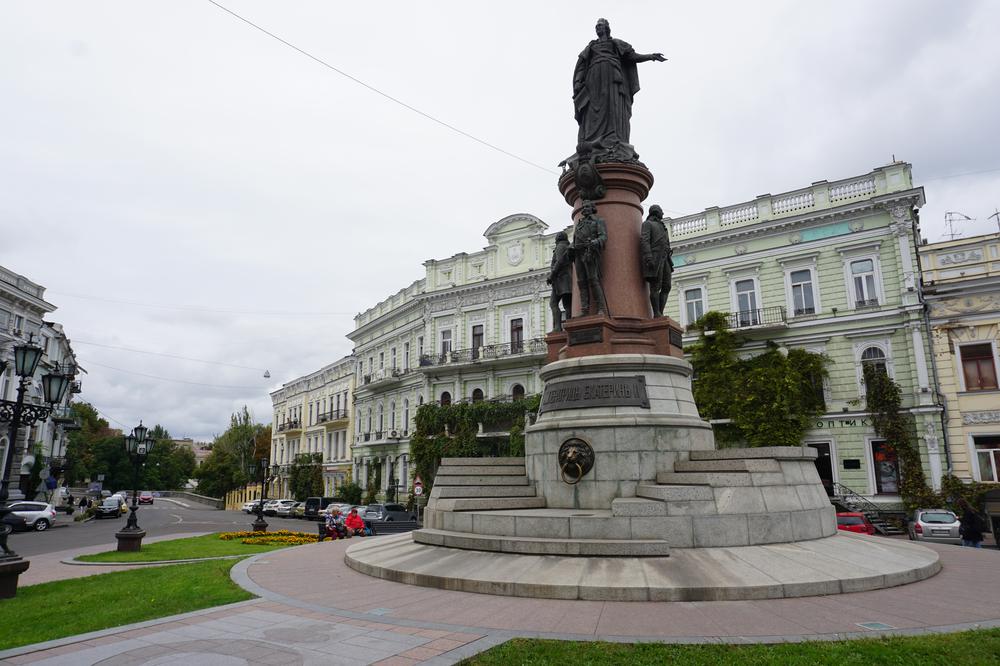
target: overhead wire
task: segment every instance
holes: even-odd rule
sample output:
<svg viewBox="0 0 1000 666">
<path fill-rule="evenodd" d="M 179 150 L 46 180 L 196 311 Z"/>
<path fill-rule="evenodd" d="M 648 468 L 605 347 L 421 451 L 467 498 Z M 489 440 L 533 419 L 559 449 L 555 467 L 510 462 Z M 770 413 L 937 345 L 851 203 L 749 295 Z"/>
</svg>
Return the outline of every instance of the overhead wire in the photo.
<svg viewBox="0 0 1000 666">
<path fill-rule="evenodd" d="M 365 88 L 419 115 L 460 135 L 500 153 L 543 171 L 558 176 L 558 171 L 538 164 L 486 141 L 453 125 L 415 107 L 375 87 L 301 48 L 213 0 L 206 1 L 257 30 L 340 75 Z"/>
<path fill-rule="evenodd" d="M 224 385 L 171 378 L 128 370 L 100 363 L 90 360 L 83 361 L 88 365 L 101 367 L 124 373 L 162 381 L 191 385 L 232 390 L 248 390 L 259 391 L 262 386 L 230 385 Z"/>
<path fill-rule="evenodd" d="M 172 310 L 195 312 L 208 314 L 282 316 L 353 316 L 358 313 L 343 311 L 298 311 L 258 310 L 215 308 L 185 305 L 160 304 L 137 301 L 117 299 L 88 295 L 67 293 L 56 290 L 48 290 L 48 293 L 66 297 L 126 305 Z"/>
<path fill-rule="evenodd" d="M 81 340 L 73 338 L 72 343 L 75 345 L 79 344 L 104 348 L 169 358 L 222 366 L 256 371 L 267 372 L 267 369 L 225 362 L 208 360 L 167 353 L 149 351 L 129 347 L 105 344 Z"/>
</svg>

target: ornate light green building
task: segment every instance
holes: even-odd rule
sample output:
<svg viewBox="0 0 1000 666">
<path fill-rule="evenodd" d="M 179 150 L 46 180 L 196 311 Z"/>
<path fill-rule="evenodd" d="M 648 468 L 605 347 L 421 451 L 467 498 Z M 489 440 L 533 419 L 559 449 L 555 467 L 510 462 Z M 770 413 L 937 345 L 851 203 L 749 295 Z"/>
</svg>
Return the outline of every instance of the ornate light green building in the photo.
<svg viewBox="0 0 1000 666">
<path fill-rule="evenodd" d="M 827 411 L 807 434 L 804 442 L 820 450 L 821 475 L 831 489 L 836 482 L 855 492 L 890 504 L 898 499 L 899 469 L 894 453 L 875 435 L 865 412 L 862 366 L 866 363 L 881 364 L 902 388 L 904 405 L 915 417 L 914 441 L 919 442 L 925 473 L 936 487 L 949 461 L 941 443 L 941 416 L 919 288 L 919 266 L 915 250 L 920 241 L 917 210 L 924 202 L 923 188 L 913 186 L 909 163 L 895 162 L 860 176 L 832 182 L 822 181 L 788 193 L 759 195 L 756 199 L 668 221 L 676 268 L 667 313 L 685 327 L 710 309 L 730 313 L 730 326 L 747 337 L 746 353 L 764 349 L 766 342 L 824 353 L 831 360 L 829 380 L 824 388 Z M 684 342 L 695 342 L 693 331 Z"/>
</svg>

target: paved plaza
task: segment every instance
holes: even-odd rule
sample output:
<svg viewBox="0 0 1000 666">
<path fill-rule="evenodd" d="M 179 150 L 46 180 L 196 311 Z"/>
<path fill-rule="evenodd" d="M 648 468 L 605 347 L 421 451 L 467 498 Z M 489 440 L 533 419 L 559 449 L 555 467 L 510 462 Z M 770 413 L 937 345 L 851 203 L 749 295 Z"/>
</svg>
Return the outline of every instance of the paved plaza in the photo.
<svg viewBox="0 0 1000 666">
<path fill-rule="evenodd" d="M 233 579 L 260 599 L 0 652 L 0 664 L 215 664 L 450 664 L 517 636 L 586 640 L 744 643 L 835 639 L 888 633 L 905 634 L 1000 626 L 1000 581 L 992 574 L 1000 563 L 1000 551 L 930 545 L 940 553 L 943 571 L 928 580 L 896 588 L 832 596 L 733 602 L 618 602 L 547 600 L 494 596 L 410 586 L 367 577 L 348 568 L 342 560 L 348 542 L 338 540 L 266 553 L 236 564 Z M 33 581 L 57 578 L 67 569 L 100 573 L 105 567 L 72 567 L 58 562 L 65 553 L 32 561 Z"/>
</svg>

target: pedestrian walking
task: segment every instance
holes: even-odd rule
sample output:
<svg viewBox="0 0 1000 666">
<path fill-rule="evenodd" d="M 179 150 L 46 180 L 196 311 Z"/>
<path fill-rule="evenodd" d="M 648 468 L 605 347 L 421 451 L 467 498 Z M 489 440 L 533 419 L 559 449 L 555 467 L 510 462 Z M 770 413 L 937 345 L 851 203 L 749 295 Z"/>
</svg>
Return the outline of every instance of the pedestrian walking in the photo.
<svg viewBox="0 0 1000 666">
<path fill-rule="evenodd" d="M 966 547 L 980 548 L 983 540 L 983 533 L 985 529 L 985 522 L 981 515 L 963 498 L 959 499 L 959 507 L 963 509 L 963 513 L 961 518 L 960 535 L 962 539 L 962 545 Z"/>
</svg>

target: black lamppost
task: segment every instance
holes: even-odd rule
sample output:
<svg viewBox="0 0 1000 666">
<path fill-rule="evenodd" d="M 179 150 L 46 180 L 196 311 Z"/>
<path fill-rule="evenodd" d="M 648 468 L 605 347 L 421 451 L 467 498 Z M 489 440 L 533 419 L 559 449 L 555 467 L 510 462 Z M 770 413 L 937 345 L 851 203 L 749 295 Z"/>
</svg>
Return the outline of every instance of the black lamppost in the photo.
<svg viewBox="0 0 1000 666">
<path fill-rule="evenodd" d="M 132 433 L 124 437 L 124 446 L 127 454 L 133 466 L 133 484 L 132 503 L 126 525 L 123 529 L 116 533 L 118 544 L 117 550 L 121 552 L 133 552 L 141 550 L 141 542 L 146 532 L 139 527 L 137 521 L 137 490 L 140 470 L 155 443 L 154 439 L 148 437 L 148 429 L 140 421 L 139 425 L 133 429 Z"/>
<path fill-rule="evenodd" d="M 267 532 L 268 525 L 263 516 L 263 510 L 264 504 L 267 498 L 266 485 L 267 480 L 266 476 L 269 469 L 269 462 L 268 458 L 262 458 L 257 460 L 257 468 L 259 472 L 261 491 L 261 497 L 255 508 L 256 519 L 252 524 L 253 531 L 258 532 Z"/>
<path fill-rule="evenodd" d="M 19 378 L 16 401 L 0 400 L 0 421 L 9 422 L 8 442 L 3 462 L 3 473 L 0 477 L 0 552 L 0 599 L 15 597 L 19 575 L 29 567 L 29 562 L 21 558 L 7 546 L 7 538 L 13 528 L 4 521 L 10 511 L 4 508 L 9 497 L 9 487 L 18 432 L 22 426 L 44 421 L 52 411 L 52 406 L 62 400 L 71 381 L 75 369 L 69 365 L 65 371 L 59 368 L 42 377 L 43 395 L 49 406 L 24 403 L 25 396 L 43 354 L 43 349 L 33 343 L 33 334 L 27 342 L 14 347 L 15 372 Z M 9 362 L 0 360 L 0 375 L 5 372 Z"/>
</svg>

